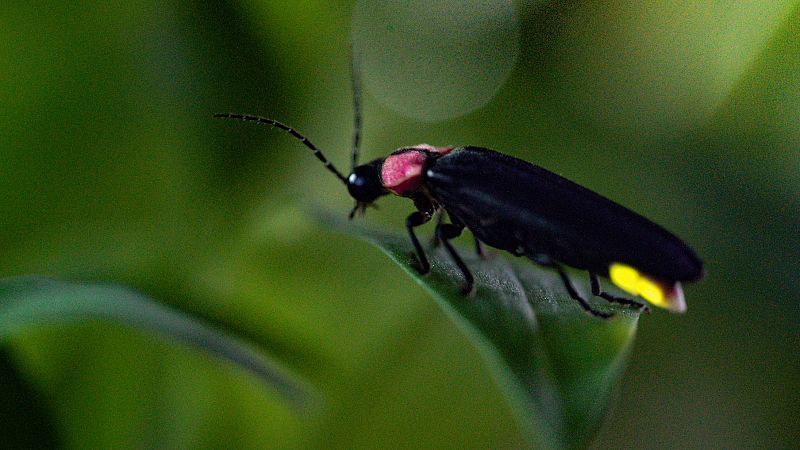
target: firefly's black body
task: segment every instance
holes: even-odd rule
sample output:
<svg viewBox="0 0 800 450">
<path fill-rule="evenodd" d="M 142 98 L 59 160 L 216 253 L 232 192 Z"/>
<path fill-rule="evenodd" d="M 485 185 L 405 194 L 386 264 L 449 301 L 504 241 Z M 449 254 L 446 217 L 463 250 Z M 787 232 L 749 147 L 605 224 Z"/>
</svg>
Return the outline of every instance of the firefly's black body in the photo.
<svg viewBox="0 0 800 450">
<path fill-rule="evenodd" d="M 543 265 L 560 263 L 607 277 L 610 263 L 624 263 L 666 282 L 693 281 L 702 277 L 702 264 L 693 250 L 672 234 L 645 218 L 577 184 L 533 164 L 487 149 L 476 147 L 457 148 L 446 155 L 429 159 L 423 172 L 423 182 L 432 198 L 445 209 L 453 222 L 463 224 L 479 241 L 519 256 L 525 256 Z"/>
</svg>

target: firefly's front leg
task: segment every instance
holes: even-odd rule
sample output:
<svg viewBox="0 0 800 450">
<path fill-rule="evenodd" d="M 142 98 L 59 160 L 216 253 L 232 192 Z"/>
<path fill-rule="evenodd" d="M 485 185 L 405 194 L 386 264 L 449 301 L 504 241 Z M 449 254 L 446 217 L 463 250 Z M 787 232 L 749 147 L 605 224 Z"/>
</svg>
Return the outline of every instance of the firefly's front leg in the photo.
<svg viewBox="0 0 800 450">
<path fill-rule="evenodd" d="M 424 212 L 416 211 L 408 216 L 406 220 L 406 227 L 415 250 L 419 266 L 419 270 L 420 274 L 427 274 L 430 270 L 430 264 L 422 247 L 413 229 L 430 221 L 431 215 Z"/>
<path fill-rule="evenodd" d="M 409 215 L 406 221 L 406 227 L 415 249 L 416 255 L 420 266 L 419 270 L 422 275 L 427 274 L 430 270 L 430 264 L 422 247 L 413 229 L 430 221 L 433 216 L 437 211 L 437 208 L 430 198 L 424 195 L 418 194 L 410 196 L 413 201 L 417 211 Z"/>
</svg>

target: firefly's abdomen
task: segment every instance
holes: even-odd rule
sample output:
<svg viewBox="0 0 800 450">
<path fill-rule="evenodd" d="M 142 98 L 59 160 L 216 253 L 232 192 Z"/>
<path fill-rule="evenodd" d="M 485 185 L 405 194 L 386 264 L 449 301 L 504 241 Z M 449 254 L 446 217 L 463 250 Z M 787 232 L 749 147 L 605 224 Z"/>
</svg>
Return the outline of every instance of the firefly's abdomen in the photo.
<svg viewBox="0 0 800 450">
<path fill-rule="evenodd" d="M 519 159 L 480 147 L 464 147 L 431 161 L 424 171 L 423 182 L 432 196 L 454 217 L 461 221 L 476 237 L 490 246 L 535 259 L 545 256 L 569 266 L 608 276 L 610 266 L 615 263 L 630 266 L 658 280 L 666 282 L 693 281 L 703 277 L 702 263 L 693 250 L 675 236 L 656 224 L 610 200 L 558 175 Z"/>
</svg>

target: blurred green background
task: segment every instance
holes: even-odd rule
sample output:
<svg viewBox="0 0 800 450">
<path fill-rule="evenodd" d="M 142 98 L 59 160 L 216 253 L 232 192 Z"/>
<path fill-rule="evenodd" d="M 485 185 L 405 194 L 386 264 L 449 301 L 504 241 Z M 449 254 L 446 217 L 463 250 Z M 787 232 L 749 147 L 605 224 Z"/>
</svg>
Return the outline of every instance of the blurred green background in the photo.
<svg viewBox="0 0 800 450">
<path fill-rule="evenodd" d="M 348 50 L 354 2 L 132 2 L 125 3 L 15 2 L 0 7 L 0 242 L 2 275 L 42 274 L 66 279 L 121 282 L 257 342 L 298 375 L 318 386 L 329 404 L 321 414 L 296 413 L 243 372 L 202 354 L 120 326 L 98 323 L 32 329 L 3 346 L 0 355 L 0 446 L 41 444 L 71 447 L 380 447 L 516 448 L 525 445 L 509 408 L 474 349 L 421 289 L 374 248 L 324 229 L 308 213 L 321 205 L 346 214 L 352 206 L 340 184 L 294 140 L 265 128 L 210 119 L 213 112 L 251 112 L 281 119 L 305 133 L 343 168 L 347 167 L 351 122 Z M 681 317 L 659 311 L 642 319 L 616 405 L 595 445 L 599 448 L 789 448 L 798 445 L 800 394 L 800 302 L 800 1 L 736 2 L 525 2 L 515 3 L 519 52 L 508 79 L 484 108 L 452 110 L 448 120 L 424 121 L 391 111 L 383 97 L 365 94 L 365 158 L 381 157 L 396 147 L 419 143 L 486 146 L 530 160 L 612 198 L 665 226 L 692 244 L 707 262 L 708 278 L 686 289 L 689 311 Z M 388 198 L 364 220 L 400 233 L 409 202 Z M 483 95 L 452 83 L 430 99 Z M 399 78 L 414 68 L 397 67 Z M 454 61 L 442 53 L 442 67 Z"/>
</svg>

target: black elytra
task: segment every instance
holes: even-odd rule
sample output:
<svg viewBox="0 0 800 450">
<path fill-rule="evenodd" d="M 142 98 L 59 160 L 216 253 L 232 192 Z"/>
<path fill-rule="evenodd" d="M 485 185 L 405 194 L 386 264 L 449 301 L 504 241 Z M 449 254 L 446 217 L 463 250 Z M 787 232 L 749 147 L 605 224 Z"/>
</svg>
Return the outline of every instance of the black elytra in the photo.
<svg viewBox="0 0 800 450">
<path fill-rule="evenodd" d="M 608 301 L 646 310 L 644 303 L 603 292 L 597 276 L 607 277 L 624 291 L 644 298 L 652 304 L 682 313 L 686 308 L 681 283 L 700 280 L 704 273 L 703 264 L 695 252 L 681 240 L 658 225 L 618 204 L 569 180 L 528 162 L 485 148 L 468 146 L 459 148 L 439 147 L 423 144 L 399 149 L 387 156 L 362 165 L 358 164 L 361 129 L 360 81 L 357 59 L 351 60 L 354 113 L 354 128 L 351 152 L 351 173 L 347 178 L 305 137 L 292 128 L 275 120 L 247 114 L 215 114 L 214 117 L 245 120 L 270 125 L 287 132 L 309 148 L 324 165 L 345 184 L 355 203 L 349 218 L 373 204 L 379 197 L 390 193 L 413 200 L 416 210 L 406 218 L 406 225 L 422 274 L 430 272 L 430 264 L 414 230 L 439 214 L 434 240 L 443 246 L 463 275 L 462 293 L 467 294 L 474 290 L 474 277 L 450 241 L 467 228 L 474 235 L 479 253 L 481 243 L 529 259 L 538 264 L 556 270 L 569 294 L 591 315 L 606 318 L 612 315 L 593 308 L 574 288 L 563 266 L 589 271 L 592 294 Z M 450 223 L 442 221 L 445 211 Z"/>
</svg>

